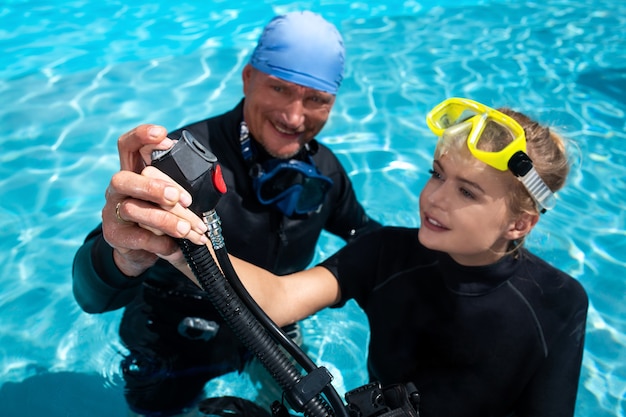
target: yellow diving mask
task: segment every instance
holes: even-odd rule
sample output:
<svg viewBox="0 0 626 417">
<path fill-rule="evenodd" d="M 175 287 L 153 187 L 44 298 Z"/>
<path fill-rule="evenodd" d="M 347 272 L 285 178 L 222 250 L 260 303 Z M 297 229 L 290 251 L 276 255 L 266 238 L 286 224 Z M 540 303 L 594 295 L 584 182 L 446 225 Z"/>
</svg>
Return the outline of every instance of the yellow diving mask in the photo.
<svg viewBox="0 0 626 417">
<path fill-rule="evenodd" d="M 459 98 L 450 98 L 435 106 L 428 114 L 426 120 L 431 131 L 441 139 L 446 131 L 450 132 L 456 129 L 467 130 L 467 146 L 470 152 L 475 158 L 488 165 L 501 171 L 509 170 L 522 182 L 536 203 L 540 212 L 543 213 L 554 206 L 555 202 L 554 194 L 539 176 L 526 152 L 526 139 L 524 129 L 512 118 L 496 110 L 469 99 Z M 485 128 L 491 123 L 497 124 L 485 132 Z"/>
</svg>

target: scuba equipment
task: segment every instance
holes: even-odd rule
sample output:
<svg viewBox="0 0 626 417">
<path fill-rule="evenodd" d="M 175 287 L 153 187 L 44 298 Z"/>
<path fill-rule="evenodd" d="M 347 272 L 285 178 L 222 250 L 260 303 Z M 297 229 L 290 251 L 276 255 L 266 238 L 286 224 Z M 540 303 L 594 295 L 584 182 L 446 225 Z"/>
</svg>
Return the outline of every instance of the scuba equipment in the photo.
<svg viewBox="0 0 626 417">
<path fill-rule="evenodd" d="M 179 239 L 179 244 L 195 276 L 222 317 L 248 349 L 252 351 L 284 390 L 290 404 L 296 411 L 304 411 L 306 415 L 334 415 L 319 393 L 324 392 L 329 401 L 339 402 L 338 409 L 347 415 L 338 395 L 329 383 L 333 376 L 324 368 L 315 366 L 312 362 L 282 330 L 271 321 L 249 295 L 239 280 L 229 260 L 221 233 L 219 217 L 214 209 L 219 199 L 226 191 L 217 158 L 194 139 L 186 130 L 179 141 L 171 149 L 152 153 L 153 165 L 168 175 L 194 197 L 190 210 L 203 217 L 209 229 L 208 234 L 224 274 L 220 271 L 207 247 L 195 245 L 184 239 Z M 304 378 L 276 343 L 277 340 L 309 373 Z M 266 327 L 261 325 L 259 318 L 265 323 Z"/>
<path fill-rule="evenodd" d="M 264 205 L 272 205 L 286 216 L 291 217 L 306 215 L 320 210 L 333 183 L 331 179 L 321 174 L 315 165 L 311 155 L 317 151 L 317 143 L 314 139 L 305 145 L 307 162 L 294 159 L 283 159 L 273 158 L 263 162 L 257 162 L 255 146 L 250 137 L 246 122 L 241 122 L 240 131 L 240 143 L 243 156 L 249 167 L 254 191 L 259 202 Z"/>
<path fill-rule="evenodd" d="M 332 186 L 332 180 L 325 176 L 321 175 L 313 164 L 313 160 L 309 157 L 310 163 L 294 160 L 286 160 L 272 159 L 263 164 L 255 164 L 252 169 L 253 184 L 258 200 L 265 205 L 273 204 L 288 217 L 295 215 L 307 214 L 319 210 L 323 203 L 327 192 Z"/>
<path fill-rule="evenodd" d="M 511 117 L 499 111 L 472 100 L 460 98 L 449 98 L 436 106 L 428 113 L 426 121 L 432 132 L 439 137 L 440 142 L 445 141 L 447 136 L 465 135 L 468 149 L 475 158 L 488 165 L 501 171 L 510 171 L 521 181 L 537 205 L 539 212 L 544 213 L 555 206 L 555 198 L 552 192 L 533 167 L 532 161 L 527 154 L 526 137 L 525 132 L 521 125 Z M 491 132 L 499 132 L 495 138 L 493 134 L 487 134 L 487 127 L 492 124 L 498 126 Z"/>
<path fill-rule="evenodd" d="M 188 131 L 183 131 L 181 139 L 170 149 L 163 151 L 154 151 L 152 155 L 152 165 L 164 172 L 192 195 L 194 201 L 189 208 L 196 214 L 202 217 L 208 228 L 207 234 L 211 241 L 219 266 L 215 262 L 211 253 L 205 245 L 196 245 L 185 239 L 177 239 L 190 268 L 218 312 L 245 346 L 252 351 L 284 391 L 284 397 L 294 410 L 308 416 L 368 417 L 372 415 L 383 415 L 376 410 L 377 414 L 363 414 L 360 407 L 354 407 L 350 414 L 331 383 L 332 376 L 325 367 L 317 367 L 292 339 L 287 336 L 265 313 L 252 298 L 239 279 L 229 259 L 221 232 L 221 223 L 215 209 L 220 197 L 227 191 L 216 156 L 198 143 Z M 273 415 L 288 415 L 284 406 L 276 401 L 272 406 Z M 308 373 L 303 376 L 286 354 L 287 353 Z M 405 414 L 413 417 L 418 414 Z"/>
<path fill-rule="evenodd" d="M 420 397 L 416 388 L 413 383 L 403 384 L 394 384 L 383 388 L 379 382 L 373 382 L 348 392 L 345 396 L 348 403 L 348 407 L 351 417 L 370 417 L 374 416 L 387 417 L 419 417 L 419 405 Z"/>
</svg>

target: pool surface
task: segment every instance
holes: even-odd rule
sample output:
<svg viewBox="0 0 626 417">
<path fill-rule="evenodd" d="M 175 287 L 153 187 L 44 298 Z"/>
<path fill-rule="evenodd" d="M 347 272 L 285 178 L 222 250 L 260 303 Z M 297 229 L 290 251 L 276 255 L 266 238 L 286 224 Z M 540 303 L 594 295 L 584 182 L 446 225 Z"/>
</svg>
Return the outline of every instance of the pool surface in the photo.
<svg viewBox="0 0 626 417">
<path fill-rule="evenodd" d="M 122 416 L 126 413 L 119 363 L 123 349 L 116 333 L 122 310 L 100 315 L 84 314 L 73 300 L 71 289 L 71 262 L 85 235 L 99 223 L 105 188 L 118 165 L 116 142 L 119 135 L 140 123 L 158 123 L 170 129 L 231 109 L 242 96 L 240 73 L 264 24 L 276 13 L 306 9 L 321 13 L 340 28 L 347 48 L 346 75 L 331 117 L 320 139 L 338 153 L 354 182 L 357 193 L 371 215 L 387 225 L 419 226 L 418 193 L 428 176 L 434 143 L 423 118 L 430 108 L 448 96 L 466 96 L 493 106 L 512 106 L 555 128 L 571 140 L 574 162 L 569 183 L 559 195 L 558 207 L 543 218 L 528 240 L 529 249 L 580 280 L 591 297 L 576 417 L 626 416 L 626 99 L 626 3 L 621 1 L 418 1 L 352 2 L 339 0 L 170 2 L 166 1 L 109 2 L 9 0 L 0 5 L 0 259 L 0 416 L 47 417 Z M 331 369 L 339 393 L 368 382 L 364 362 L 368 337 L 367 324 L 358 308 L 350 303 L 345 309 L 321 312 L 303 323 L 306 346 L 316 362 Z M 213 395 L 236 395 L 252 399 L 258 398 L 258 382 L 248 375 L 232 374 L 208 383 Z M 340 242 L 324 234 L 315 260 L 324 258 L 340 247 Z"/>
</svg>

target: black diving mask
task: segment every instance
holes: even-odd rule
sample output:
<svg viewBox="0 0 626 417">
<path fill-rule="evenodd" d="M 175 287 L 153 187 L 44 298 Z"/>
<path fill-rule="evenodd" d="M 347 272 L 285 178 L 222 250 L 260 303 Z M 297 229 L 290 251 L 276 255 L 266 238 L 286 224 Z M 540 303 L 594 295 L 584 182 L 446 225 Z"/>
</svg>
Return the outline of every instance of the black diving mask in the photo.
<svg viewBox="0 0 626 417">
<path fill-rule="evenodd" d="M 272 159 L 261 164 L 255 164 L 251 170 L 254 190 L 259 201 L 265 205 L 273 205 L 288 217 L 308 214 L 320 210 L 325 200 L 326 195 L 332 186 L 333 181 L 320 173 L 313 163 L 313 159 L 309 157 L 310 163 L 297 160 L 290 160 Z"/>
</svg>

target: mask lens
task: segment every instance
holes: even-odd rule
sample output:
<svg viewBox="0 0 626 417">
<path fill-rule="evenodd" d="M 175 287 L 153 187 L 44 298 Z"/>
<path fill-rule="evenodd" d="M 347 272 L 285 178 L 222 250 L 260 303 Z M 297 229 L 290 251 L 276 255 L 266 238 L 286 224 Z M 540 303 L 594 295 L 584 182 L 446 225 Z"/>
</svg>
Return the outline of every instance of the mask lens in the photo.
<svg viewBox="0 0 626 417">
<path fill-rule="evenodd" d="M 295 214 L 306 214 L 317 210 L 323 204 L 326 194 L 332 185 L 332 180 L 320 174 L 314 165 L 299 161 L 278 162 L 272 161 L 271 166 L 265 166 L 267 171 L 261 170 L 261 175 L 257 176 L 254 183 L 259 201 L 263 204 L 273 204 L 287 216 Z"/>
<path fill-rule="evenodd" d="M 515 138 L 509 128 L 490 118 L 488 118 L 475 140 L 474 140 L 476 149 L 487 152 L 499 152 L 506 148 Z"/>
<path fill-rule="evenodd" d="M 291 187 L 297 184 L 303 183 L 303 174 L 293 169 L 283 168 L 265 181 L 261 181 L 259 193 L 262 200 L 271 201 L 277 198 Z"/>
<path fill-rule="evenodd" d="M 328 181 L 323 180 L 319 178 L 305 178 L 304 180 L 303 187 L 296 206 L 297 212 L 306 212 L 315 210 L 322 204 L 331 185 Z"/>
<path fill-rule="evenodd" d="M 440 129 L 446 129 L 469 119 L 479 114 L 476 110 L 460 104 L 454 103 L 450 103 L 439 110 L 434 116 L 432 120 L 434 121 L 436 127 Z"/>
</svg>

